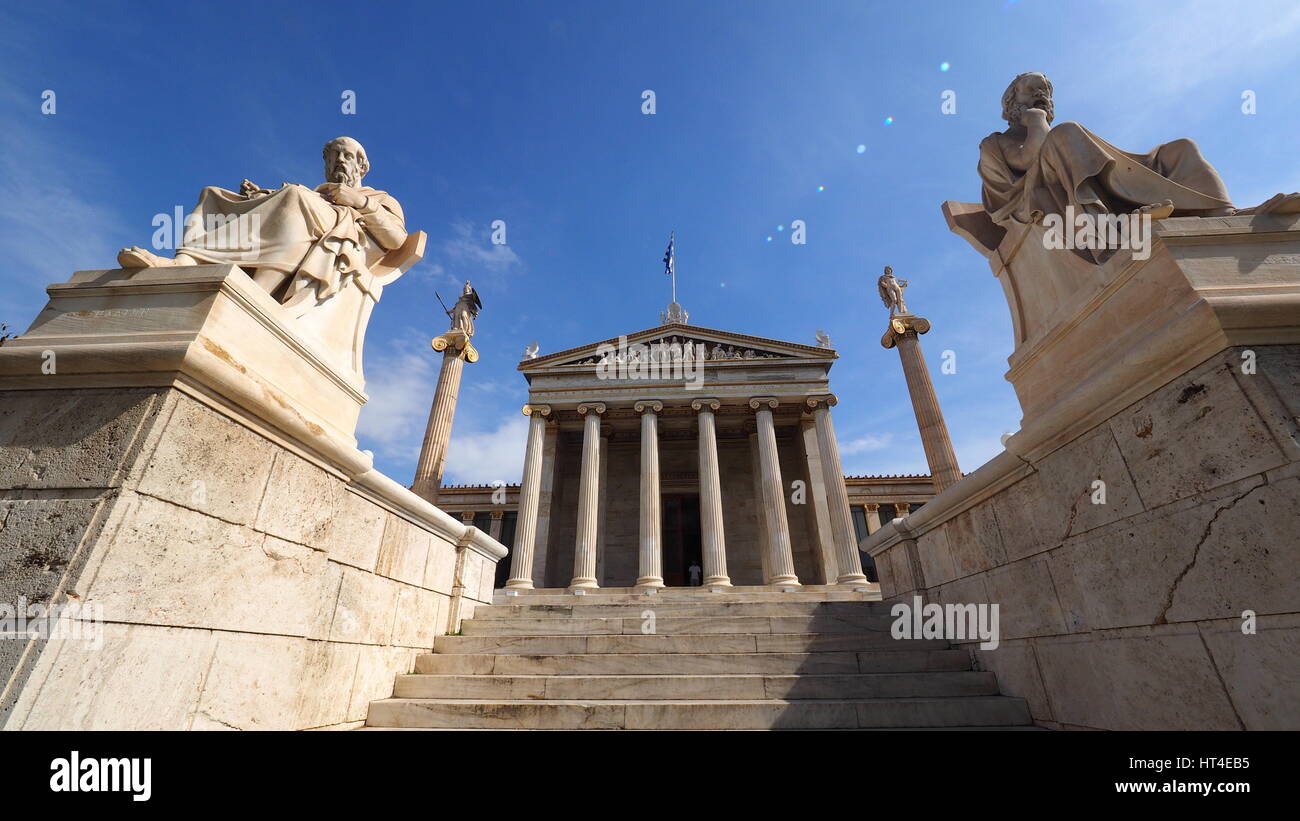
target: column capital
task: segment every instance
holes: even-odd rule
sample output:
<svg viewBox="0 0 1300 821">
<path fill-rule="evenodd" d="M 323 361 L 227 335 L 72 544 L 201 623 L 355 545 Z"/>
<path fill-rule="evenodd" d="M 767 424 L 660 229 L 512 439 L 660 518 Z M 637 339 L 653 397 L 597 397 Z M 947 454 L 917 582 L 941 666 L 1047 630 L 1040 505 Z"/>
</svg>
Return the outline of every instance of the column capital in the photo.
<svg viewBox="0 0 1300 821">
<path fill-rule="evenodd" d="M 664 406 L 662 402 L 658 400 L 639 400 L 634 405 L 635 413 L 642 414 L 646 412 L 657 413 L 661 412 Z"/>
<path fill-rule="evenodd" d="M 475 515 L 475 511 L 463 511 L 461 514 L 461 519 L 463 523 L 472 525 Z"/>
<path fill-rule="evenodd" d="M 490 512 L 490 516 L 492 520 L 499 520 L 503 519 L 504 511 L 500 510 L 494 510 Z"/>
<path fill-rule="evenodd" d="M 748 404 L 751 409 L 758 410 L 764 405 L 773 410 L 778 407 L 779 401 L 774 397 L 764 396 L 762 397 L 755 397 L 750 399 Z"/>
<path fill-rule="evenodd" d="M 829 408 L 838 404 L 838 398 L 833 394 L 823 394 L 821 395 L 815 395 L 806 397 L 806 403 L 809 408 L 814 410 L 823 405 Z"/>
<path fill-rule="evenodd" d="M 479 358 L 479 353 L 470 341 L 471 334 L 456 330 L 450 330 L 445 333 L 432 339 L 431 344 L 432 349 L 437 352 L 451 351 L 456 357 L 475 364 Z"/>
<path fill-rule="evenodd" d="M 590 412 L 593 412 L 598 415 L 604 414 L 608 408 L 604 403 L 598 402 L 591 403 L 582 403 L 577 406 L 577 413 L 584 416 Z"/>
<path fill-rule="evenodd" d="M 879 503 L 869 502 L 863 504 L 865 509 L 869 511 L 879 511 L 880 507 Z"/>
<path fill-rule="evenodd" d="M 891 316 L 888 329 L 881 339 L 882 347 L 889 349 L 895 347 L 899 338 L 927 333 L 931 327 L 930 321 L 922 317 L 906 314 L 900 314 Z"/>
<path fill-rule="evenodd" d="M 910 512 L 910 503 L 904 502 L 894 504 L 896 515 L 900 517 L 908 515 Z"/>
<path fill-rule="evenodd" d="M 721 403 L 718 399 L 710 398 L 700 398 L 691 401 L 691 409 L 698 411 L 702 411 L 706 405 L 710 411 L 716 411 L 720 409 Z"/>
<path fill-rule="evenodd" d="M 552 412 L 552 406 L 545 404 L 525 404 L 522 408 L 522 414 L 529 417 L 535 413 L 543 417 L 549 416 Z"/>
</svg>

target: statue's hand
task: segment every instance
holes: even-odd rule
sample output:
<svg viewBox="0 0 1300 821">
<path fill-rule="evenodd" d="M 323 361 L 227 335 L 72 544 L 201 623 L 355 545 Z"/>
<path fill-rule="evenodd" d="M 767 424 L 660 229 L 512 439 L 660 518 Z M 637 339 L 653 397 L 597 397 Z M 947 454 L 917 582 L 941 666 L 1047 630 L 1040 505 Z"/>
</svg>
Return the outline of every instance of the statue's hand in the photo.
<svg viewBox="0 0 1300 821">
<path fill-rule="evenodd" d="M 343 184 L 329 183 L 320 188 L 321 195 L 334 204 L 357 208 L 364 206 L 366 201 L 365 196 L 360 194 L 355 188 Z"/>
<path fill-rule="evenodd" d="M 1048 126 L 1047 115 L 1043 109 L 1035 108 L 1028 108 L 1023 111 L 1021 117 L 1022 122 L 1029 130 L 1047 130 Z"/>
<path fill-rule="evenodd" d="M 257 196 L 261 196 L 272 193 L 262 188 L 248 179 L 243 179 L 239 190 L 240 194 L 248 198 L 252 198 Z"/>
</svg>

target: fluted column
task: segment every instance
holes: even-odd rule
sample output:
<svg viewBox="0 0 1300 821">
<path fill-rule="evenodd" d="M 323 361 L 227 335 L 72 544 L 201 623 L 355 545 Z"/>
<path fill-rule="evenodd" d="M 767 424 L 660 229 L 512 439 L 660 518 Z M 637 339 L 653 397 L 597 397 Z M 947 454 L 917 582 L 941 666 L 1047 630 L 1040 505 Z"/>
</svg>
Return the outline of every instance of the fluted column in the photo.
<svg viewBox="0 0 1300 821">
<path fill-rule="evenodd" d="M 574 560 L 574 573 L 569 586 L 570 590 L 595 589 L 599 587 L 596 577 L 597 545 L 597 529 L 599 500 L 600 434 L 601 415 L 607 410 L 604 403 L 585 403 L 578 405 L 577 412 L 584 417 L 584 430 Z"/>
<path fill-rule="evenodd" d="M 533 589 L 532 573 L 539 506 L 542 460 L 546 418 L 552 412 L 549 405 L 525 405 L 522 412 L 530 418 L 529 431 L 526 446 L 511 567 L 511 576 L 506 585 L 506 589 L 521 590 Z"/>
<path fill-rule="evenodd" d="M 722 405 L 717 399 L 695 399 L 690 406 L 698 412 L 699 468 L 700 500 L 704 586 L 729 587 L 731 583 L 727 571 L 725 549 L 725 540 L 714 412 Z"/>
<path fill-rule="evenodd" d="M 800 586 L 794 567 L 785 499 L 772 411 L 778 406 L 778 400 L 771 397 L 760 397 L 749 400 L 750 407 L 756 410 L 757 433 L 760 461 L 762 497 L 766 527 L 769 576 L 767 583 L 774 586 L 787 587 Z"/>
<path fill-rule="evenodd" d="M 866 503 L 864 506 L 868 535 L 873 533 L 880 529 L 881 525 L 879 513 L 879 503 Z"/>
<path fill-rule="evenodd" d="M 806 398 L 807 404 L 812 409 L 821 461 L 839 573 L 836 583 L 845 584 L 864 584 L 868 581 L 862 571 L 860 558 L 855 536 L 838 448 L 829 408 L 837 403 L 837 397 L 828 394 Z"/>
<path fill-rule="evenodd" d="M 634 410 L 641 415 L 641 446 L 639 550 L 639 574 L 635 586 L 640 589 L 663 588 L 662 564 L 660 486 L 657 427 L 657 415 L 663 408 L 663 403 L 653 400 L 635 402 Z"/>
<path fill-rule="evenodd" d="M 934 489 L 936 494 L 960 480 L 962 476 L 921 348 L 918 335 L 928 332 L 931 326 L 927 319 L 908 314 L 891 316 L 889 329 L 882 339 L 882 345 L 887 348 L 894 347 L 898 349 L 926 458 L 931 472 Z"/>
<path fill-rule="evenodd" d="M 432 503 L 436 503 L 447 452 L 464 364 L 463 351 L 448 346 L 443 352 L 443 360 L 412 487 L 413 492 Z"/>
</svg>

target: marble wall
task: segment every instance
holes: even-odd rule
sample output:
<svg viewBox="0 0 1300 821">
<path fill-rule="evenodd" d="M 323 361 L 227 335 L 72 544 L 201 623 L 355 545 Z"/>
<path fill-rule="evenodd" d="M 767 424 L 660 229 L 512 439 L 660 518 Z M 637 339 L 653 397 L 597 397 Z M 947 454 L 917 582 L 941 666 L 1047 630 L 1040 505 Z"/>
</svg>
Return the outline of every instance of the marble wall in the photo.
<svg viewBox="0 0 1300 821">
<path fill-rule="evenodd" d="M 394 674 L 410 671 L 415 654 L 429 651 L 436 636 L 446 632 L 454 595 L 463 595 L 462 616 L 490 600 L 495 562 L 472 547 L 458 546 L 416 514 L 308 458 L 291 445 L 236 421 L 174 387 L 0 391 L 0 602 L 89 602 L 102 608 L 101 640 L 0 640 L 0 724 L 7 729 L 299 729 L 359 726 L 371 700 L 390 695 Z"/>
<path fill-rule="evenodd" d="M 1115 729 L 1300 729 L 1300 452 L 1300 345 L 1232 346 L 1041 458 L 1025 462 L 1005 453 L 963 481 L 984 488 L 955 501 L 952 488 L 908 521 L 912 529 L 872 543 L 885 599 L 910 601 L 915 594 L 937 603 L 999 603 L 1002 646 L 990 651 L 969 646 L 982 668 L 996 672 L 1004 693 L 1028 699 L 1035 722 L 1049 727 Z M 1104 502 L 1097 502 L 1097 482 L 1104 483 Z M 946 507 L 942 521 L 924 518 Z M 1242 367 L 1248 358 L 1257 364 L 1253 373 Z"/>
</svg>

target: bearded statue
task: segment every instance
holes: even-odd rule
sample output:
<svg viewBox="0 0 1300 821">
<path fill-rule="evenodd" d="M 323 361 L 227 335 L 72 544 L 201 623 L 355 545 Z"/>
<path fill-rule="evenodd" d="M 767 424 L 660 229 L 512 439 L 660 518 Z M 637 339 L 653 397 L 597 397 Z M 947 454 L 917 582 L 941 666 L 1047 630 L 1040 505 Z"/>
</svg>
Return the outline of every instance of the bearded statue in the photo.
<svg viewBox="0 0 1300 821">
<path fill-rule="evenodd" d="M 1037 222 L 1044 214 L 1063 214 L 1068 206 L 1089 215 L 1143 213 L 1156 220 L 1171 216 L 1220 216 L 1241 213 L 1292 213 L 1300 211 L 1300 194 L 1280 194 L 1254 209 L 1235 209 L 1219 174 L 1190 139 L 1178 139 L 1158 146 L 1144 154 L 1126 152 L 1074 122 L 1054 125 L 1053 86 L 1045 75 L 1031 72 L 1018 75 L 1007 88 L 1002 98 L 1002 115 L 1009 127 L 1005 131 L 989 135 L 980 144 L 979 172 L 983 182 L 982 205 L 994 223 L 1006 227 L 1011 223 Z"/>
</svg>

